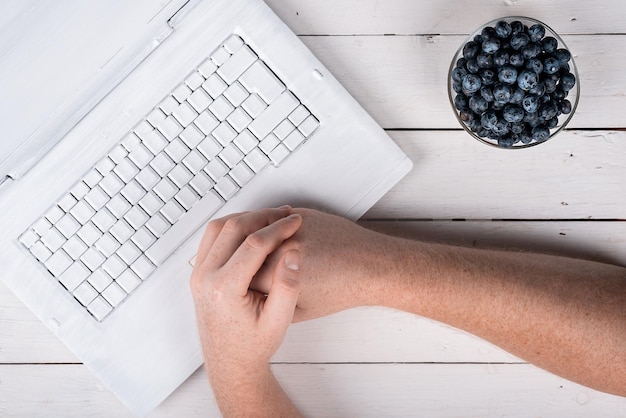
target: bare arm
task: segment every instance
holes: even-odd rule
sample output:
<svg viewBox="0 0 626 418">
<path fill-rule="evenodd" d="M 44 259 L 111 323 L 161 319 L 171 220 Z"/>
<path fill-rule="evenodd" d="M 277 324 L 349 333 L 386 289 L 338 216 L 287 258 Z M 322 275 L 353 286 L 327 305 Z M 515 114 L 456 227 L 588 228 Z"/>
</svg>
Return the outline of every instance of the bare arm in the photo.
<svg viewBox="0 0 626 418">
<path fill-rule="evenodd" d="M 400 309 L 447 323 L 481 337 L 524 359 L 563 377 L 606 392 L 626 396 L 626 268 L 568 258 L 527 253 L 491 251 L 425 243 L 386 236 L 367 230 L 341 218 L 308 210 L 297 210 L 303 217 L 303 226 L 281 249 L 296 248 L 302 253 L 305 267 L 301 272 L 302 289 L 294 320 L 315 318 L 355 306 L 378 305 Z M 263 289 L 266 280 L 262 273 L 253 285 Z"/>
</svg>

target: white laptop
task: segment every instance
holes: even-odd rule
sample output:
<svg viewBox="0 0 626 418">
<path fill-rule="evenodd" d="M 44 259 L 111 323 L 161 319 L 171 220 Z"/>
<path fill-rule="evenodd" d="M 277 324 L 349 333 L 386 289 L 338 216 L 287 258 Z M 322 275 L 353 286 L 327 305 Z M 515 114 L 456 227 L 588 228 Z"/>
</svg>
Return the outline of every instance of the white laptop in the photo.
<svg viewBox="0 0 626 418">
<path fill-rule="evenodd" d="M 0 272 L 3 282 L 137 415 L 147 415 L 201 365 L 202 358 L 188 281 L 195 252 L 207 220 L 233 212 L 288 204 L 326 209 L 354 219 L 361 216 L 410 170 L 413 164 L 276 15 L 260 0 L 161 1 L 105 0 L 93 2 L 10 2 L 3 6 L 0 36 L 0 74 L 2 133 L 0 152 Z"/>
</svg>

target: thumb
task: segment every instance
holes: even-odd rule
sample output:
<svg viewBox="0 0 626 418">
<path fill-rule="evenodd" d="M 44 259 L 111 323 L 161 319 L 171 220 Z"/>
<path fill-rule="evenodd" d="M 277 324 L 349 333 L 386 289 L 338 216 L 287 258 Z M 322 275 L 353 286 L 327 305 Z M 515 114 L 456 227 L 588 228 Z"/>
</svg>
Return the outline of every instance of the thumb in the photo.
<svg viewBox="0 0 626 418">
<path fill-rule="evenodd" d="M 284 333 L 289 325 L 292 321 L 296 305 L 300 292 L 301 286 L 300 277 L 301 255 L 299 251 L 295 250 L 288 250 L 281 258 L 274 271 L 271 286 L 264 307 L 264 312 L 266 320 L 276 333 Z"/>
</svg>

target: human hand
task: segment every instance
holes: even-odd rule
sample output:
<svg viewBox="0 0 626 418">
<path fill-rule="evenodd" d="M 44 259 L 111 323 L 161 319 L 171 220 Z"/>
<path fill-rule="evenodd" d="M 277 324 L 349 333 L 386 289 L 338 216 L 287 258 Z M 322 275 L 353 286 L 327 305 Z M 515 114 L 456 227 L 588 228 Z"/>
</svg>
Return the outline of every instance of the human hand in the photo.
<svg viewBox="0 0 626 418">
<path fill-rule="evenodd" d="M 302 254 L 304 264 L 300 272 L 302 286 L 294 317 L 294 322 L 320 317 L 357 306 L 368 305 L 382 305 L 388 292 L 389 278 L 398 264 L 395 260 L 398 255 L 396 244 L 398 239 L 368 230 L 346 219 L 333 215 L 309 209 L 292 209 L 302 217 L 302 224 L 298 231 L 267 259 L 266 264 L 257 275 L 251 287 L 265 293 L 271 286 L 271 273 L 279 263 L 285 252 L 296 249 Z"/>
<path fill-rule="evenodd" d="M 291 208 L 286 207 L 232 215 L 210 222 L 200 245 L 190 281 L 195 305 L 200 336 L 210 377 L 226 372 L 235 379 L 239 371 L 244 374 L 268 367 L 267 363 L 280 345 L 292 318 L 300 288 L 299 272 L 301 260 L 300 253 L 293 249 L 283 252 L 268 275 L 269 281 L 267 290 L 263 293 L 249 289 L 250 282 L 269 255 L 297 231 L 301 224 L 301 217 L 291 213 Z"/>
</svg>

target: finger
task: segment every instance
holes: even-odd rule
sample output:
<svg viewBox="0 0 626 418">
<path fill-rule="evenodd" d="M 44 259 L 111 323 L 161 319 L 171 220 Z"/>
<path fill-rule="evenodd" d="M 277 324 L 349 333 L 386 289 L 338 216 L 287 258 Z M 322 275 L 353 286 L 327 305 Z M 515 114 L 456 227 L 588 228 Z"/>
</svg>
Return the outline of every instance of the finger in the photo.
<svg viewBox="0 0 626 418">
<path fill-rule="evenodd" d="M 275 251 L 283 242 L 297 232 L 302 222 L 300 215 L 293 214 L 277 221 L 249 235 L 223 267 L 227 271 L 231 273 L 222 280 L 227 280 L 237 294 L 244 295 L 248 292 L 249 287 L 253 277 L 257 274 L 265 261 L 268 255 Z"/>
<path fill-rule="evenodd" d="M 206 257 L 212 246 L 227 220 L 234 217 L 242 215 L 244 213 L 241 212 L 237 213 L 233 213 L 218 219 L 211 220 L 207 225 L 197 251 L 195 264 L 194 265 L 194 269 L 203 264 Z"/>
<path fill-rule="evenodd" d="M 264 321 L 266 326 L 271 329 L 271 333 L 278 337 L 285 334 L 287 328 L 293 319 L 297 301 L 300 293 L 301 285 L 300 277 L 301 255 L 299 251 L 295 250 L 290 250 L 285 253 L 280 262 L 275 268 L 271 287 L 263 309 L 260 321 Z"/>
<path fill-rule="evenodd" d="M 278 220 L 287 216 L 292 212 L 290 206 L 284 206 L 280 208 L 269 208 L 251 212 L 247 212 L 233 216 L 229 216 L 219 219 L 211 227 L 207 226 L 207 230 L 209 235 L 206 242 L 202 246 L 205 255 L 202 259 L 202 265 L 208 264 L 209 268 L 218 268 L 224 265 L 245 239 L 249 235 L 269 225 Z"/>
</svg>

